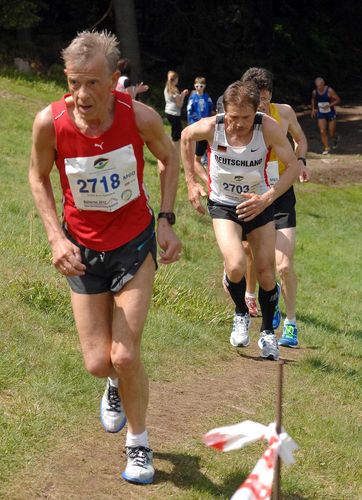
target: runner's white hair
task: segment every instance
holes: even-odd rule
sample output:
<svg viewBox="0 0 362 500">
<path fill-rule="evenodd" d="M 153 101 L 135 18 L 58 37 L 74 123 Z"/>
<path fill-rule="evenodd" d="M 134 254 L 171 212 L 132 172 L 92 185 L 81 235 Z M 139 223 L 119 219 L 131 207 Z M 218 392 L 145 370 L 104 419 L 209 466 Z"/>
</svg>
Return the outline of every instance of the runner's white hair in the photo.
<svg viewBox="0 0 362 500">
<path fill-rule="evenodd" d="M 108 67 L 111 73 L 117 70 L 117 66 L 120 56 L 120 51 L 118 47 L 119 43 L 115 35 L 106 30 L 102 31 L 84 31 L 77 34 L 77 35 L 65 49 L 63 49 L 61 54 L 66 67 L 68 63 L 75 62 L 83 64 L 87 62 L 97 54 L 101 54 L 104 55 Z"/>
</svg>

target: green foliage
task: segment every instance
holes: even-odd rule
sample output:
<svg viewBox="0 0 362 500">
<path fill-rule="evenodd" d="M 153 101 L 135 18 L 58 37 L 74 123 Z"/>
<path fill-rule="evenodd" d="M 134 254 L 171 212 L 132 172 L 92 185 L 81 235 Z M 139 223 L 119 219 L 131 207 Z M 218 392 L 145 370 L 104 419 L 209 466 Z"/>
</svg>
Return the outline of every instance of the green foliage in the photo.
<svg viewBox="0 0 362 500">
<path fill-rule="evenodd" d="M 49 283 L 38 280 L 30 279 L 25 276 L 19 277 L 11 283 L 9 288 L 14 294 L 16 293 L 19 300 L 25 304 L 35 309 L 47 314 L 53 314 L 70 320 L 72 317 L 69 297 L 69 293 L 62 287 Z"/>
<path fill-rule="evenodd" d="M 180 73 L 180 86 L 191 89 L 196 74 L 203 74 L 207 79 L 208 90 L 215 101 L 229 83 L 236 80 L 250 66 L 264 66 L 274 72 L 277 102 L 300 103 L 309 101 L 313 80 L 317 74 L 324 76 L 333 87 L 351 87 L 350 93 L 357 87 L 362 75 L 359 62 L 361 58 L 362 34 L 359 26 L 362 13 L 362 3 L 351 0 L 342 3 L 333 0 L 327 5 L 322 1 L 295 2 L 284 0 L 279 2 L 246 0 L 242 2 L 232 1 L 221 3 L 215 0 L 156 2 L 136 1 L 135 5 L 143 73 L 142 79 L 150 85 L 150 91 L 141 98 L 160 108 L 164 106 L 162 90 L 168 69 L 174 69 Z M 85 1 L 55 0 L 47 3 L 40 0 L 3 0 L 0 6 L 0 24 L 3 28 L 0 38 L 0 62 L 11 64 L 14 57 L 20 56 L 32 61 L 36 61 L 40 71 L 58 79 L 62 77 L 60 51 L 76 33 L 94 26 L 116 32 L 115 20 L 112 9 L 101 24 L 97 24 L 107 10 L 105 4 L 99 0 Z M 130 47 L 121 47 L 125 57 Z M 19 30 L 37 25 L 37 29 Z"/>
<path fill-rule="evenodd" d="M 153 303 L 155 307 L 165 306 L 179 316 L 188 318 L 189 322 L 199 322 L 209 324 L 216 324 L 221 325 L 230 319 L 232 315 L 229 307 L 225 304 L 219 304 L 214 301 L 214 293 L 211 289 L 203 291 L 203 293 L 193 287 L 180 283 L 178 273 L 173 267 L 161 269 L 157 274 L 154 286 Z M 202 272 L 202 270 L 195 268 L 194 272 Z"/>
<path fill-rule="evenodd" d="M 0 27 L 7 29 L 15 29 L 32 27 L 38 24 L 41 19 L 38 14 L 40 8 L 44 6 L 44 2 L 37 0 L 19 0 L 5 1 L 3 0 L 0 5 Z"/>
</svg>

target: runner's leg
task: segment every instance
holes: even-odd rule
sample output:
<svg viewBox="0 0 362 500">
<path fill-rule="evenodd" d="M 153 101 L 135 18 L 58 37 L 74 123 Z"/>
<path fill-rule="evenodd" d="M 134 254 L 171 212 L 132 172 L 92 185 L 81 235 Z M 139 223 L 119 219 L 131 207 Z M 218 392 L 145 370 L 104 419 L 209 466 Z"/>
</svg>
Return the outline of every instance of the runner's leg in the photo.
<svg viewBox="0 0 362 500">
<path fill-rule="evenodd" d="M 295 250 L 296 228 L 294 227 L 276 230 L 276 248 L 275 252 L 276 262 L 276 268 L 281 280 L 281 285 L 286 311 L 287 320 L 295 318 L 296 310 L 297 276 L 294 267 L 294 254 Z"/>
<path fill-rule="evenodd" d="M 133 278 L 114 297 L 114 307 L 112 331 L 112 339 L 111 360 L 120 381 L 120 393 L 128 421 L 128 431 L 133 434 L 142 434 L 145 430 L 145 423 L 148 400 L 148 381 L 141 358 L 141 338 L 151 299 L 155 272 L 155 263 L 150 253 Z"/>
<path fill-rule="evenodd" d="M 250 246 L 247 241 L 248 240 L 243 240 L 243 247 L 247 257 L 246 266 L 246 292 L 245 296 L 250 315 L 255 317 L 258 315 L 258 311 L 256 299 L 256 288 L 257 280 L 254 262 L 253 257 Z"/>
<path fill-rule="evenodd" d="M 241 240 L 241 233 L 242 231 L 241 226 L 230 220 L 222 219 L 218 219 L 214 218 L 212 222 L 216 239 L 221 253 L 224 259 L 226 273 L 231 282 L 237 283 L 244 277 L 246 270 L 246 259 Z"/>
<path fill-rule="evenodd" d="M 275 275 L 275 223 L 272 221 L 251 231 L 248 235 L 248 241 L 251 247 L 253 253 L 256 273 L 259 284 L 259 301 L 263 318 L 261 328 L 261 330 L 273 330 L 272 324 L 275 306 L 277 298 Z"/>
<path fill-rule="evenodd" d="M 112 320 L 113 298 L 111 293 L 90 294 L 90 295 L 76 293 L 71 290 L 71 297 L 74 316 L 84 360 L 85 366 L 88 372 L 97 377 L 117 377 L 111 362 L 112 324 Z"/>
<path fill-rule="evenodd" d="M 318 119 L 318 125 L 320 132 L 321 140 L 325 151 L 329 149 L 329 147 L 327 132 L 327 120 L 325 119 Z"/>
<path fill-rule="evenodd" d="M 334 144 L 336 137 L 336 119 L 334 119 L 328 121 L 328 128 L 330 139 L 331 137 L 332 144 Z"/>
</svg>

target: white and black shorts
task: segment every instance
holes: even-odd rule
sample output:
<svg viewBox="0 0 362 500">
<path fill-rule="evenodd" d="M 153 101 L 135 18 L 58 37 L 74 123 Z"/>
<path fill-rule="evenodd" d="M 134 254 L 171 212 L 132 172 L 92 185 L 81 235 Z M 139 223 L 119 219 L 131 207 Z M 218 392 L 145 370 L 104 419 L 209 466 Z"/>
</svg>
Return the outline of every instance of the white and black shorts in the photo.
<svg viewBox="0 0 362 500">
<path fill-rule="evenodd" d="M 79 276 L 71 276 L 67 277 L 68 283 L 73 291 L 80 294 L 95 294 L 109 292 L 116 293 L 120 291 L 126 283 L 132 279 L 150 252 L 154 260 L 157 270 L 157 247 L 154 224 L 154 219 L 149 226 L 139 235 L 135 238 L 127 243 L 111 251 L 100 252 L 84 247 L 77 242 L 65 231 L 67 238 L 81 250 L 82 263 L 86 265 L 85 275 Z"/>
</svg>

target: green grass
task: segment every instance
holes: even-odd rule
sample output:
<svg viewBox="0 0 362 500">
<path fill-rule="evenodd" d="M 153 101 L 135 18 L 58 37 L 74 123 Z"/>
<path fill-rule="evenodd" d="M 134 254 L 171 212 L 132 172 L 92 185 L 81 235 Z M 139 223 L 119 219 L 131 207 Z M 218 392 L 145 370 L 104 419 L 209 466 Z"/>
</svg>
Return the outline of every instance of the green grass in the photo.
<svg viewBox="0 0 362 500">
<path fill-rule="evenodd" d="M 104 384 L 85 373 L 71 313 L 67 285 L 51 266 L 51 257 L 42 226 L 34 209 L 27 181 L 27 169 L 31 138 L 31 125 L 35 112 L 62 93 L 62 88 L 42 82 L 4 76 L 0 80 L 0 111 L 2 118 L 0 141 L 1 160 L 0 207 L 2 226 L 0 234 L 0 356 L 0 497 L 10 498 L 11 483 L 22 469 L 38 462 L 42 455 L 76 429 L 85 418 L 96 411 Z M 361 261 L 360 224 L 362 213 L 362 192 L 360 186 L 337 188 L 310 184 L 298 187 L 298 242 L 296 264 L 299 281 L 298 314 L 303 352 L 295 363 L 287 363 L 284 396 L 284 425 L 300 446 L 296 465 L 283 474 L 283 498 L 348 499 L 362 497 L 360 439 L 361 434 L 360 403 L 362 398 Z M 144 336 L 144 358 L 151 380 L 175 380 L 198 367 L 207 373 L 230 359 L 230 350 L 226 349 L 232 309 L 221 287 L 222 262 L 214 240 L 209 218 L 198 216 L 188 203 L 184 181 L 181 177 L 177 209 L 177 231 L 183 242 L 183 259 L 176 265 L 160 268 L 155 282 L 153 302 Z M 198 440 L 190 438 L 175 450 L 178 460 L 176 472 L 183 491 L 172 498 L 198 499 L 228 498 L 252 468 L 264 447 L 256 444 L 240 452 L 221 454 L 205 448 Z M 274 393 L 256 396 L 255 409 L 258 421 L 266 423 L 274 419 Z M 156 210 L 158 205 L 157 166 L 147 154 L 146 183 Z M 236 409 L 225 422 L 222 415 L 207 416 L 209 426 L 233 424 L 241 419 Z M 164 498 L 171 497 L 172 487 L 164 484 Z M 187 468 L 181 466 L 194 460 L 194 467 Z M 56 190 L 58 202 L 61 194 Z"/>
</svg>

